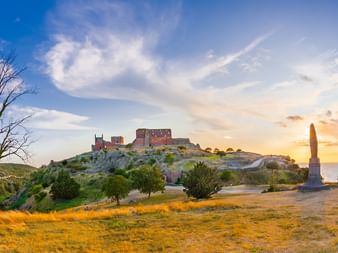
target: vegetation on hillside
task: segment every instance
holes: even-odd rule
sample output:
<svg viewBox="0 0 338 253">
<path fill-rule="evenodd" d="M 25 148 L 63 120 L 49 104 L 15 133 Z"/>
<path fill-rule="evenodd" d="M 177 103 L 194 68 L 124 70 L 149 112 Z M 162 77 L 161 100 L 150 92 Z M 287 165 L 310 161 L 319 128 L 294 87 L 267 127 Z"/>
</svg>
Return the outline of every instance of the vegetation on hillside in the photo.
<svg viewBox="0 0 338 253">
<path fill-rule="evenodd" d="M 27 165 L 21 164 L 5 163 L 1 163 L 0 166 L 0 202 L 7 197 L 11 195 L 16 193 L 21 188 L 24 183 L 29 177 L 31 173 L 37 170 L 37 168 Z"/>
<path fill-rule="evenodd" d="M 202 162 L 213 170 L 217 170 L 223 186 L 245 184 L 257 185 L 270 183 L 272 171 L 263 166 L 258 168 L 246 169 L 236 169 L 236 166 L 243 166 L 249 164 L 262 157 L 262 155 L 240 151 L 225 151 L 217 148 L 206 151 L 199 149 L 182 146 L 165 146 L 153 148 L 135 149 L 131 148 L 106 150 L 85 153 L 62 161 L 53 161 L 48 165 L 33 173 L 28 181 L 21 186 L 12 188 L 11 194 L 17 194 L 2 202 L 6 209 L 20 208 L 28 210 L 36 210 L 41 211 L 58 210 L 83 205 L 102 200 L 107 194 L 101 189 L 108 176 L 120 175 L 134 182 L 134 189 L 140 189 L 142 193 L 150 194 L 155 191 L 162 191 L 164 186 L 163 177 L 167 183 L 183 184 L 182 176 L 194 168 L 197 163 Z M 299 168 L 290 157 L 276 156 L 273 158 L 281 163 L 281 169 L 276 170 L 276 184 L 293 184 L 305 182 L 308 170 Z M 80 185 L 78 194 L 73 199 L 54 199 L 51 189 L 61 170 L 67 172 L 76 183 Z M 147 174 L 145 168 L 157 167 L 156 180 L 149 181 L 157 185 L 154 189 L 148 190 L 150 186 L 145 185 L 146 181 L 142 182 L 142 188 L 140 182 L 145 176 L 132 177 L 133 174 L 137 174 L 140 170 Z M 2 197 L 7 198 L 10 193 Z"/>
</svg>

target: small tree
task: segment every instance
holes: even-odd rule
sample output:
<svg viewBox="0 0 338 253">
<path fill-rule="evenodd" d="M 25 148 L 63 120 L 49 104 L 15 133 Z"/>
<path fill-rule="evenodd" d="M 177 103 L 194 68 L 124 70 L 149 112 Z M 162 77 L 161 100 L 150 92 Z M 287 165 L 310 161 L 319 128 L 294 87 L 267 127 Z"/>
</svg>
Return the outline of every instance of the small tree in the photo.
<svg viewBox="0 0 338 253">
<path fill-rule="evenodd" d="M 216 153 L 216 154 L 222 157 L 225 156 L 226 156 L 226 152 L 221 150 Z"/>
<path fill-rule="evenodd" d="M 51 188 L 52 197 L 55 199 L 72 199 L 80 195 L 80 185 L 72 178 L 71 178 L 69 173 L 63 170 L 59 172 L 57 177 Z"/>
<path fill-rule="evenodd" d="M 220 151 L 218 148 L 214 148 L 214 149 L 213 153 L 217 153 L 216 154 Z"/>
<path fill-rule="evenodd" d="M 198 199 L 207 198 L 221 190 L 222 184 L 217 170 L 213 168 L 208 167 L 204 162 L 198 162 L 194 167 L 194 168 L 186 173 L 183 178 L 183 186 L 185 187 L 185 191 L 188 196 L 192 196 Z"/>
<path fill-rule="evenodd" d="M 277 175 L 276 173 L 280 167 L 278 163 L 279 162 L 274 161 L 270 161 L 272 162 L 267 163 L 266 168 L 270 170 L 271 170 L 270 186 L 269 187 L 268 191 L 277 191 L 276 182 L 278 182 Z"/>
<path fill-rule="evenodd" d="M 103 187 L 103 189 L 107 197 L 113 198 L 117 201 L 117 205 L 120 205 L 120 199 L 123 198 L 127 197 L 130 191 L 130 184 L 128 179 L 121 175 L 116 175 L 108 177 Z"/>
<path fill-rule="evenodd" d="M 212 152 L 212 148 L 208 147 L 205 149 L 206 152 L 211 153 Z"/>
<path fill-rule="evenodd" d="M 137 189 L 142 193 L 144 193 L 148 194 L 148 198 L 150 198 L 151 194 L 160 191 L 164 191 L 165 183 L 160 168 L 156 165 L 143 165 L 138 169 L 132 172 L 132 175 L 133 187 Z"/>
<path fill-rule="evenodd" d="M 234 149 L 230 147 L 226 149 L 226 152 L 234 152 Z"/>
<path fill-rule="evenodd" d="M 224 170 L 221 174 L 220 178 L 221 178 L 222 181 L 226 183 L 227 182 L 231 180 L 232 176 L 232 172 L 228 170 Z"/>
</svg>

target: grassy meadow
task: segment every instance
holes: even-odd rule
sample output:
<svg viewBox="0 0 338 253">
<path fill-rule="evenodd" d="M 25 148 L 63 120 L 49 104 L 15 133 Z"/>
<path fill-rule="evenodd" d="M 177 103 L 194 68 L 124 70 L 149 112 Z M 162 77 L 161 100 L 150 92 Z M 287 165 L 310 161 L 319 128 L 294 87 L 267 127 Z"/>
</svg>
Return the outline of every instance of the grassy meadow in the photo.
<svg viewBox="0 0 338 253">
<path fill-rule="evenodd" d="M 154 196 L 150 199 L 144 199 L 136 204 L 125 204 L 118 208 L 110 203 L 103 202 L 98 204 L 60 212 L 42 213 L 28 213 L 16 211 L 0 212 L 0 252 L 195 252 L 328 252 L 338 252 L 338 189 L 328 191 L 305 194 L 293 191 L 264 194 L 226 195 L 217 194 L 214 199 L 199 201 L 190 201 L 184 198 L 184 194 L 179 194 L 174 198 L 172 192 Z"/>
</svg>

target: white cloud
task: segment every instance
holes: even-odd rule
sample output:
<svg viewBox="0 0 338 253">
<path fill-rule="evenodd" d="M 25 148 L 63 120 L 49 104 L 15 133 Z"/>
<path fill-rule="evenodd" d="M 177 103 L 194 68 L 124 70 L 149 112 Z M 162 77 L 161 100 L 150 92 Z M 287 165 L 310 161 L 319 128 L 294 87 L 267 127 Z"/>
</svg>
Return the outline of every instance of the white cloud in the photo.
<svg viewBox="0 0 338 253">
<path fill-rule="evenodd" d="M 263 67 L 263 63 L 270 60 L 271 51 L 261 47 L 271 33 L 259 36 L 234 52 L 218 56 L 211 50 L 194 61 L 183 59 L 165 59 L 156 52 L 157 43 L 167 31 L 167 27 L 174 27 L 179 18 L 174 19 L 173 24 L 162 27 L 154 26 L 156 19 L 148 20 L 145 28 L 140 28 L 133 19 L 135 15 L 133 8 L 121 3 L 117 4 L 105 0 L 103 6 L 97 3 L 87 3 L 85 8 L 77 5 L 63 7 L 64 12 L 57 22 L 51 46 L 44 55 L 47 73 L 57 88 L 73 96 L 131 100 L 157 106 L 165 110 L 177 109 L 186 113 L 195 125 L 201 128 L 210 127 L 216 130 L 225 130 L 233 127 L 244 118 L 249 121 L 253 118 L 258 118 L 272 122 L 278 122 L 295 109 L 313 105 L 320 94 L 333 88 L 338 81 L 337 61 L 336 52 L 333 50 L 321 55 L 316 59 L 289 67 L 291 74 L 283 80 L 265 81 L 239 81 L 234 85 L 229 86 L 227 80 L 231 66 L 236 65 L 246 72 L 251 73 Z M 227 84 L 223 86 L 213 85 L 212 78 L 221 75 L 217 81 Z M 99 12 L 99 21 L 94 21 L 93 16 L 88 17 L 88 12 Z M 118 29 L 120 23 L 123 29 Z M 176 12 L 175 17 L 179 16 Z"/>
<path fill-rule="evenodd" d="M 73 28 L 72 33 L 60 30 L 54 34 L 54 45 L 49 48 L 44 56 L 44 60 L 46 64 L 46 71 L 57 88 L 73 96 L 119 99 L 131 100 L 158 106 L 164 109 L 175 108 L 186 112 L 193 121 L 199 124 L 211 126 L 218 129 L 227 129 L 232 125 L 226 118 L 226 113 L 231 112 L 250 113 L 259 114 L 252 109 L 226 98 L 230 92 L 240 92 L 240 89 L 217 89 L 211 86 L 199 89 L 195 87 L 195 84 L 219 73 L 226 72 L 228 67 L 253 50 L 271 35 L 269 34 L 258 37 L 246 46 L 236 52 L 217 57 L 212 52 L 213 56 L 194 63 L 183 61 L 166 60 L 154 53 L 157 39 L 161 36 L 161 29 L 152 27 L 146 32 L 140 32 L 137 26 L 127 27 L 124 31 L 111 29 L 111 23 L 115 24 L 124 18 L 132 23 L 132 11 L 122 4 L 105 2 L 105 9 L 100 8 L 105 19 L 103 23 L 95 22 L 88 23 L 88 18 L 85 14 L 87 9 L 98 8 L 96 4 L 92 4 L 83 9 L 77 5 L 75 11 L 76 20 L 72 19 L 76 23 L 69 26 L 66 30 Z M 66 12 L 72 13 L 71 8 L 67 8 Z"/>
<path fill-rule="evenodd" d="M 249 55 L 243 59 L 239 65 L 241 69 L 245 72 L 249 72 L 250 73 L 255 72 L 262 67 L 264 62 L 268 61 L 270 58 L 270 50 L 268 50 L 264 48 L 259 48 L 254 54 L 250 55 Z"/>
<path fill-rule="evenodd" d="M 28 127 L 33 128 L 39 129 L 54 130 L 91 130 L 95 128 L 80 125 L 89 119 L 88 117 L 66 112 L 34 107 L 20 107 L 14 106 L 16 107 L 12 107 L 8 114 L 9 117 L 18 117 L 18 115 L 26 116 L 31 114 L 31 117 L 28 122 Z"/>
</svg>

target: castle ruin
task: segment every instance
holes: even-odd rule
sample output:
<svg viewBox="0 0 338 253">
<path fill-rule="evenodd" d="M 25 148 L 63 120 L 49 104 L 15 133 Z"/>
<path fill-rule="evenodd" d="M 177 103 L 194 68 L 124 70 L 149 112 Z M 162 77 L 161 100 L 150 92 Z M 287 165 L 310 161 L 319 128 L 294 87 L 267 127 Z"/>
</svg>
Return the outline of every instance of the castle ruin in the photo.
<svg viewBox="0 0 338 253">
<path fill-rule="evenodd" d="M 198 147 L 191 143 L 189 138 L 172 138 L 172 132 L 170 128 L 162 129 L 151 129 L 141 128 L 136 130 L 136 137 L 132 144 L 133 147 L 150 147 L 166 145 L 188 145 L 192 147 Z M 124 147 L 124 137 L 120 136 L 112 136 L 110 141 L 106 141 L 103 139 L 103 135 L 99 137 L 95 135 L 95 143 L 92 147 L 92 151 L 98 151 L 104 149 Z"/>
<path fill-rule="evenodd" d="M 106 149 L 119 147 L 124 146 L 124 137 L 122 136 L 113 136 L 111 137 L 111 141 L 105 141 L 102 134 L 101 138 L 95 135 L 95 143 L 96 144 L 92 145 L 92 151 L 98 151 L 102 149 Z"/>
<path fill-rule="evenodd" d="M 150 129 L 142 128 L 136 130 L 136 137 L 134 141 L 133 142 L 133 146 L 138 147 L 149 147 L 165 145 L 194 145 L 190 142 L 190 138 L 172 138 L 172 133 L 171 129 Z"/>
</svg>

